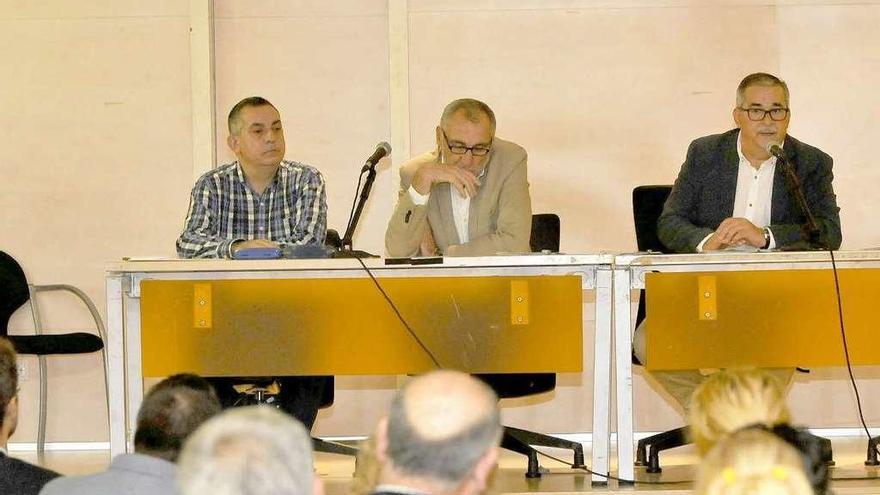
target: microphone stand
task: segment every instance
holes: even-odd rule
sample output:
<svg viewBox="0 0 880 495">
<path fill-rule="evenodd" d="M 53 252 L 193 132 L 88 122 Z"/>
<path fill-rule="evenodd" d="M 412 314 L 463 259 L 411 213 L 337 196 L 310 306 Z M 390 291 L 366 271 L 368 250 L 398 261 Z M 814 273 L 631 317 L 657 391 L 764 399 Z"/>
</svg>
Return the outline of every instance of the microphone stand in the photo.
<svg viewBox="0 0 880 495">
<path fill-rule="evenodd" d="M 372 164 L 368 163 L 361 169 L 361 174 L 366 172 L 367 176 L 350 220 L 342 239 L 342 249 L 332 254 L 334 258 L 377 258 L 378 256 L 364 251 L 352 249 L 352 241 L 360 216 L 368 198 L 376 176 L 375 163 Z"/>
<path fill-rule="evenodd" d="M 780 154 L 777 156 L 778 162 L 782 167 L 785 174 L 789 190 L 794 197 L 799 209 L 804 216 L 806 220 L 802 227 L 809 248 L 814 249 L 818 248 L 822 250 L 826 249 L 826 245 L 821 238 L 821 233 L 810 207 L 805 198 L 800 180 L 794 170 L 794 168 L 786 158 Z"/>
</svg>

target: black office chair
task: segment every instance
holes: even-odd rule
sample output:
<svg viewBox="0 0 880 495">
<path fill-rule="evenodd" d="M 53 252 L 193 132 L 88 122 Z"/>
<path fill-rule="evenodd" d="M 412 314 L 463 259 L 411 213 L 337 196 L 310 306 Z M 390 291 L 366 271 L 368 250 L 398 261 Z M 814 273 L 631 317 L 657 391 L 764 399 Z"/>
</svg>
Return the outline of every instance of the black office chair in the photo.
<svg viewBox="0 0 880 495">
<path fill-rule="evenodd" d="M 636 187 L 632 193 L 632 200 L 635 229 L 638 250 L 662 253 L 668 251 L 657 236 L 657 222 L 667 199 L 671 191 L 672 185 L 648 185 Z M 647 466 L 646 471 L 650 473 L 658 473 L 662 471 L 659 462 L 659 452 L 689 444 L 689 430 L 686 426 L 658 434 L 639 440 L 637 447 L 637 455 L 635 465 L 640 466 Z M 645 297 L 645 291 L 641 289 L 636 320 L 636 327 L 643 322 L 646 314 Z M 634 364 L 641 365 L 634 353 L 632 359 Z"/>
<path fill-rule="evenodd" d="M 45 446 L 47 402 L 47 377 L 45 355 L 80 354 L 101 351 L 103 355 L 105 391 L 107 390 L 106 352 L 104 348 L 105 328 L 95 305 L 83 291 L 71 285 L 62 284 L 44 285 L 35 285 L 29 284 L 23 270 L 17 261 L 5 252 L 0 251 L 0 336 L 9 339 L 19 354 L 30 354 L 38 357 L 40 384 L 37 450 L 39 458 L 43 457 Z M 72 293 L 84 303 L 95 322 L 98 335 L 84 332 L 77 332 L 58 334 L 43 334 L 43 328 L 36 296 L 38 292 L 63 291 Z M 35 330 L 35 335 L 8 335 L 8 323 L 13 313 L 26 304 L 29 303 Z"/>
<path fill-rule="evenodd" d="M 648 185 L 636 187 L 632 193 L 633 212 L 638 251 L 669 252 L 659 239 L 657 233 L 657 223 L 667 199 L 672 189 L 672 185 Z M 644 438 L 638 442 L 635 465 L 646 466 L 647 473 L 657 473 L 662 472 L 659 461 L 659 452 L 686 445 L 691 443 L 689 427 L 681 427 Z M 641 289 L 636 320 L 636 327 L 646 318 L 645 291 Z M 830 440 L 820 437 L 815 437 L 828 454 L 826 461 L 830 466 L 834 464 Z M 634 353 L 632 359 L 634 364 L 641 365 Z M 808 370 L 797 369 L 803 372 L 808 372 Z"/>
<path fill-rule="evenodd" d="M 537 452 L 531 445 L 573 450 L 574 457 L 573 468 L 585 468 L 583 446 L 579 443 L 531 431 L 505 426 L 500 447 L 528 456 L 527 478 L 536 478 L 541 476 L 541 468 L 537 458 Z M 478 374 L 474 376 L 485 382 L 495 391 L 499 398 L 517 398 L 552 391 L 556 384 L 556 373 L 514 373 L 512 374 Z M 532 252 L 558 252 L 560 241 L 560 220 L 556 214 L 535 214 L 532 218 L 530 244 Z"/>
</svg>

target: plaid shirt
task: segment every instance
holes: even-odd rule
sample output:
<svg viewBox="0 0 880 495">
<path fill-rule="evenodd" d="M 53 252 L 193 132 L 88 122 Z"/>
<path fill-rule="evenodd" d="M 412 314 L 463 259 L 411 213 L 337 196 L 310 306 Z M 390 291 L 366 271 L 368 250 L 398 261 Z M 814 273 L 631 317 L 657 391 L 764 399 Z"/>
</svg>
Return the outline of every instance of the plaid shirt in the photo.
<svg viewBox="0 0 880 495">
<path fill-rule="evenodd" d="M 274 180 L 262 195 L 257 195 L 246 182 L 238 161 L 219 167 L 201 176 L 193 188 L 184 230 L 176 242 L 178 256 L 185 258 L 231 258 L 231 244 L 237 240 L 267 239 L 278 243 L 282 248 L 287 245 L 323 244 L 326 233 L 326 197 L 324 179 L 316 168 L 296 162 L 282 161 Z"/>
</svg>

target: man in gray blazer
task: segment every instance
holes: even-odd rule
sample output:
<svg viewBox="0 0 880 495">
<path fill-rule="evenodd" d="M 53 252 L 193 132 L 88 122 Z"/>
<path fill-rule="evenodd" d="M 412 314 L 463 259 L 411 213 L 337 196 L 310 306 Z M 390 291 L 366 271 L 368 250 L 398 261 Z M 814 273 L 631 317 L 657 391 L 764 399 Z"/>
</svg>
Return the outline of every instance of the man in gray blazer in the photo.
<svg viewBox="0 0 880 495">
<path fill-rule="evenodd" d="M 785 82 L 770 74 L 756 73 L 745 77 L 737 88 L 736 105 L 732 112 L 737 129 L 693 141 L 658 222 L 658 237 L 670 251 L 678 253 L 705 252 L 740 247 L 763 249 L 793 249 L 814 247 L 836 249 L 841 245 L 839 210 L 832 184 L 832 158 L 824 152 L 786 135 L 791 116 L 788 87 Z M 792 166 L 802 185 L 804 195 L 819 228 L 818 245 L 812 245 L 804 225 L 806 220 L 787 184 L 782 166 L 768 150 L 774 144 L 781 146 L 785 158 Z M 651 373 L 684 409 L 688 408 L 691 394 L 703 379 L 703 374 L 695 371 L 657 372 Z M 646 363 L 645 330 L 650 324 L 647 319 L 636 331 L 633 342 L 635 356 L 641 363 Z M 783 369 L 774 372 L 784 385 L 790 382 L 793 370 Z"/>
<path fill-rule="evenodd" d="M 176 484 L 177 471 L 176 462 L 185 441 L 202 423 L 220 412 L 220 404 L 211 386 L 203 379 L 194 375 L 175 375 L 157 384 L 145 397 L 138 414 L 134 443 L 135 453 L 122 454 L 114 458 L 108 470 L 94 475 L 66 477 L 57 478 L 44 487 L 39 495 L 169 495 L 177 493 Z"/>
<path fill-rule="evenodd" d="M 448 104 L 435 131 L 437 148 L 412 159 L 401 167 L 398 203 L 389 221 L 385 239 L 387 255 L 391 257 L 408 257 L 422 255 L 476 256 L 530 251 L 531 208 L 527 175 L 527 154 L 521 146 L 495 137 L 496 122 L 494 112 L 483 102 L 472 99 L 458 99 Z"/>
</svg>

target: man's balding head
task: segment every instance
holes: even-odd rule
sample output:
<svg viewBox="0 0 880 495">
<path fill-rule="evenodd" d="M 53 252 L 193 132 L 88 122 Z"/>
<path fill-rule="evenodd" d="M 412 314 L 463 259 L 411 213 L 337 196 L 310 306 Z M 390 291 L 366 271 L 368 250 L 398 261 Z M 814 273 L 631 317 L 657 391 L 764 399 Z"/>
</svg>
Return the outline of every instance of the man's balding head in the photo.
<svg viewBox="0 0 880 495">
<path fill-rule="evenodd" d="M 466 374 L 453 371 L 437 371 L 415 378 L 403 387 L 393 398 L 384 435 L 384 456 L 394 469 L 402 474 L 430 480 L 448 489 L 459 485 L 485 456 L 499 445 L 502 429 L 496 395 L 483 383 Z"/>
</svg>

